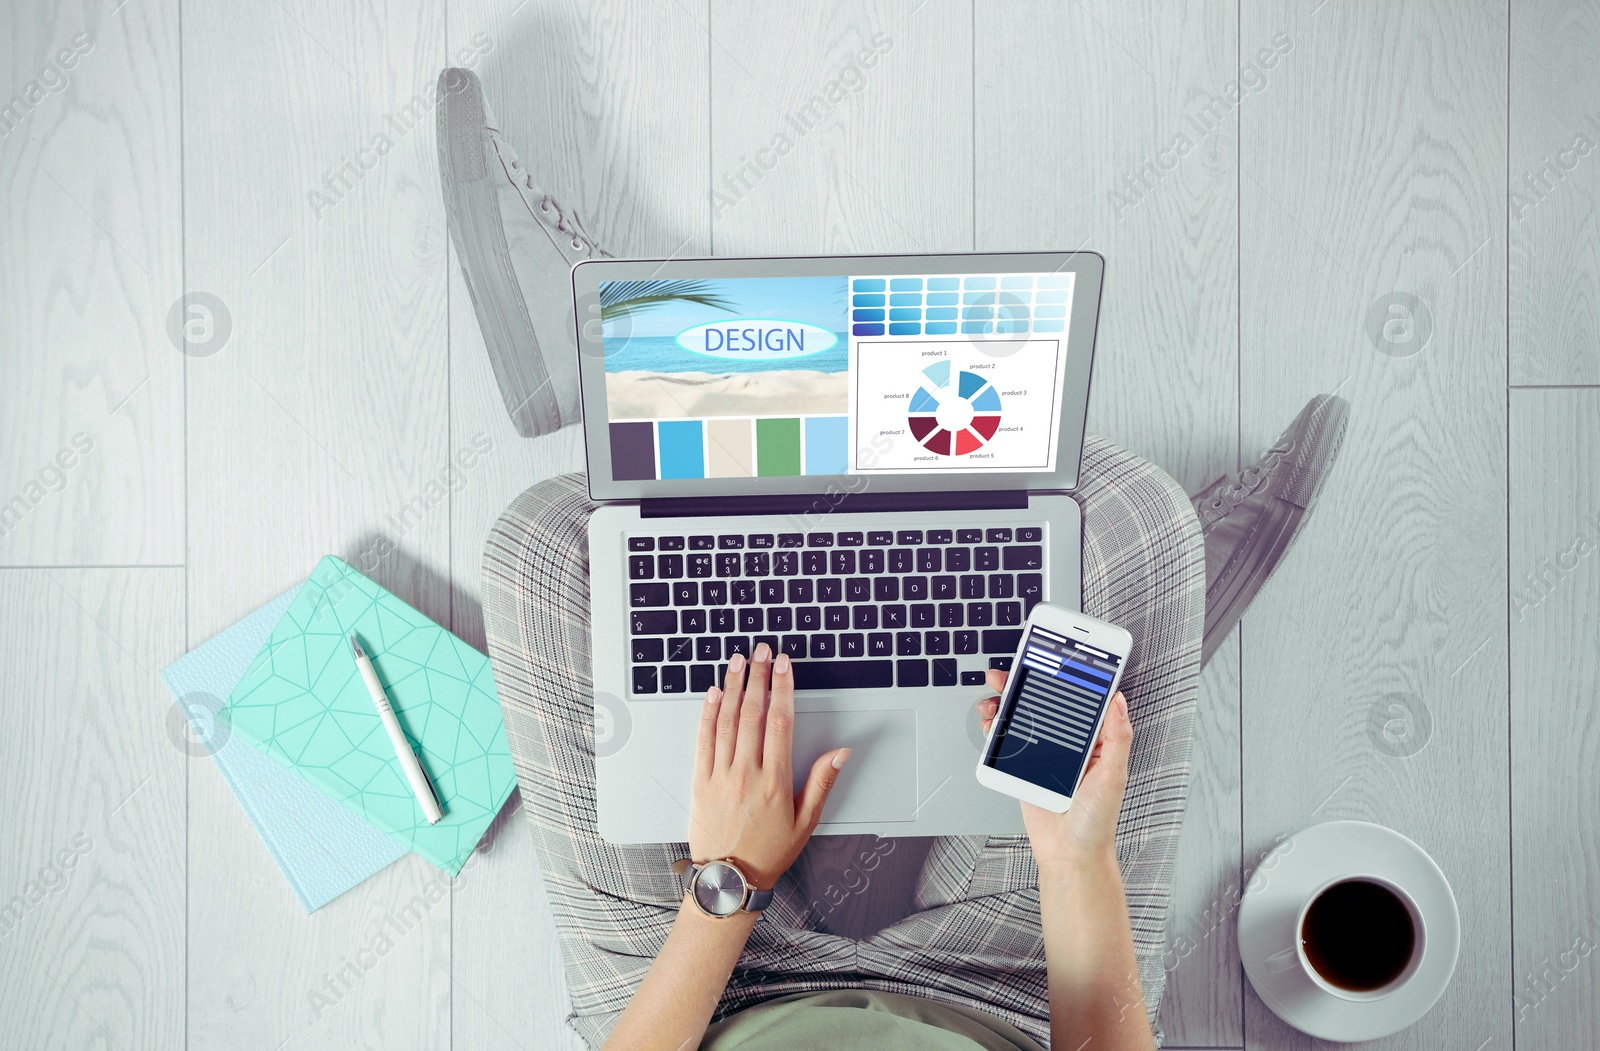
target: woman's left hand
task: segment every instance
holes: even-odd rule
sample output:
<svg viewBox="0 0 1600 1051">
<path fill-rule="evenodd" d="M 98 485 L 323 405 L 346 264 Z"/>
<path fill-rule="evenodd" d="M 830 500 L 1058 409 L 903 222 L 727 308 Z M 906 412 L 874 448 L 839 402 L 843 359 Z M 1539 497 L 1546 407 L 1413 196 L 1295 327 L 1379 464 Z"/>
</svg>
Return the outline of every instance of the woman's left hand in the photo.
<svg viewBox="0 0 1600 1051">
<path fill-rule="evenodd" d="M 689 837 L 691 856 L 697 862 L 731 858 L 761 890 L 771 889 L 796 858 L 815 829 L 828 796 L 851 752 L 847 747 L 826 752 L 816 760 L 797 799 L 793 788 L 792 747 L 794 682 L 789 657 L 779 654 L 774 662 L 769 646 L 762 642 L 748 662 L 739 654 L 730 659 L 724 689 L 711 688 L 702 706 L 693 783 Z"/>
</svg>

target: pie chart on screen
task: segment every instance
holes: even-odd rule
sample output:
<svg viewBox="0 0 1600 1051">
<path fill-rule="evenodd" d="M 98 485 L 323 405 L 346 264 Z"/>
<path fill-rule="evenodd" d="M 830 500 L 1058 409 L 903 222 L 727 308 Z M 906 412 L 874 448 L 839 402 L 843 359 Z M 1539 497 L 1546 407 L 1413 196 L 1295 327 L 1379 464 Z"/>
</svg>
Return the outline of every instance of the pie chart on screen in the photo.
<svg viewBox="0 0 1600 1051">
<path fill-rule="evenodd" d="M 1001 400 L 998 393 L 985 377 L 974 372 L 954 369 L 947 359 L 923 368 L 921 384 L 912 395 L 909 407 L 909 428 L 914 438 L 929 451 L 943 456 L 960 456 L 974 452 L 992 440 L 1001 423 Z"/>
</svg>

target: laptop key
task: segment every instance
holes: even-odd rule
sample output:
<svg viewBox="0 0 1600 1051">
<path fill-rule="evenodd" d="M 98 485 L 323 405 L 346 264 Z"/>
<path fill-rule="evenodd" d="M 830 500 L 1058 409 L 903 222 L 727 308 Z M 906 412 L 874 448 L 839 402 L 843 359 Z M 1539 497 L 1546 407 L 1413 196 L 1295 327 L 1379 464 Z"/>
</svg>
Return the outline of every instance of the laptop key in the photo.
<svg viewBox="0 0 1600 1051">
<path fill-rule="evenodd" d="M 957 598 L 957 578 L 949 575 L 939 575 L 931 578 L 931 595 L 936 600 L 945 600 Z"/>
<path fill-rule="evenodd" d="M 1022 623 L 1022 611 L 1021 604 L 1016 601 L 1005 601 L 996 604 L 996 623 L 1000 625 L 1018 625 Z"/>
<path fill-rule="evenodd" d="M 842 630 L 850 627 L 851 608 L 843 605 L 832 605 L 824 608 L 824 621 L 826 630 Z"/>
<path fill-rule="evenodd" d="M 871 630 L 878 627 L 878 608 L 870 605 L 860 605 L 853 608 L 853 617 L 851 626 L 858 630 Z"/>
<path fill-rule="evenodd" d="M 747 541 L 749 548 L 756 549 L 770 549 L 774 547 L 774 543 L 775 537 L 771 534 L 752 534 L 747 537 Z"/>
<path fill-rule="evenodd" d="M 1038 570 L 1042 568 L 1043 560 L 1043 546 L 1033 545 L 1013 545 L 1003 549 L 1003 568 L 1010 571 L 1021 570 Z"/>
<path fill-rule="evenodd" d="M 721 640 L 715 636 L 706 635 L 695 639 L 695 660 L 715 663 L 723 657 Z"/>
<path fill-rule="evenodd" d="M 896 660 L 896 683 L 898 687 L 926 687 L 929 683 L 929 665 L 927 660 L 923 659 L 915 660 Z"/>
<path fill-rule="evenodd" d="M 878 602 L 892 602 L 899 600 L 899 578 L 890 576 L 881 576 L 873 579 L 873 599 Z"/>
<path fill-rule="evenodd" d="M 806 535 L 807 546 L 811 548 L 828 548 L 833 546 L 834 542 L 834 537 L 832 533 L 824 532 L 813 532 Z"/>
<path fill-rule="evenodd" d="M 671 593 L 670 585 L 663 583 L 630 583 L 630 608 L 641 608 L 665 606 L 670 605 Z"/>
<path fill-rule="evenodd" d="M 685 549 L 686 543 L 686 538 L 679 536 L 663 536 L 658 539 L 658 546 L 661 551 L 681 551 Z"/>
<path fill-rule="evenodd" d="M 855 603 L 871 601 L 873 597 L 870 579 L 865 577 L 850 577 L 845 580 L 845 597 L 848 602 Z"/>
<path fill-rule="evenodd" d="M 803 631 L 819 631 L 822 627 L 822 616 L 821 609 L 816 606 L 802 606 L 795 609 L 795 621 L 797 629 Z"/>
<path fill-rule="evenodd" d="M 716 557 L 716 567 L 717 576 L 724 578 L 738 577 L 740 573 L 742 562 L 738 554 L 720 553 Z"/>
<path fill-rule="evenodd" d="M 888 558 L 888 566 L 889 572 L 899 574 L 912 572 L 914 568 L 914 552 L 907 548 L 894 548 L 889 551 Z"/>
<path fill-rule="evenodd" d="M 689 549 L 696 551 L 708 551 L 714 549 L 715 545 L 715 537 L 708 535 L 695 535 L 689 537 Z"/>
<path fill-rule="evenodd" d="M 689 684 L 690 692 L 697 694 L 705 694 L 715 683 L 715 667 L 710 664 L 695 664 L 689 668 Z"/>
<path fill-rule="evenodd" d="M 796 690 L 880 689 L 893 686 L 894 662 L 887 660 L 828 660 L 830 661 L 796 663 L 792 666 Z"/>
<path fill-rule="evenodd" d="M 664 660 L 665 644 L 661 638 L 642 637 L 633 639 L 631 643 L 631 655 L 634 663 L 654 663 Z"/>
<path fill-rule="evenodd" d="M 945 655 L 950 652 L 951 639 L 949 633 L 945 631 L 927 631 L 923 635 L 924 652 L 931 656 Z"/>
<path fill-rule="evenodd" d="M 856 552 L 848 549 L 844 549 L 831 552 L 830 571 L 832 575 L 843 577 L 853 575 L 856 571 Z"/>
<path fill-rule="evenodd" d="M 668 609 L 664 610 L 630 610 L 632 635 L 670 635 L 678 632 L 678 616 L 675 610 Z"/>
<path fill-rule="evenodd" d="M 867 635 L 867 651 L 870 656 L 893 656 L 893 635 L 888 632 L 874 632 Z"/>
<path fill-rule="evenodd" d="M 730 608 L 721 608 L 709 611 L 709 630 L 716 633 L 725 634 L 733 632 L 736 628 L 736 620 L 735 611 Z"/>
<path fill-rule="evenodd" d="M 779 632 L 788 632 L 794 629 L 793 610 L 788 607 L 775 607 L 767 610 L 766 614 L 768 630 Z"/>
<path fill-rule="evenodd" d="M 942 571 L 942 549 L 935 547 L 918 548 L 917 555 L 917 568 L 919 573 L 936 573 Z"/>
<path fill-rule="evenodd" d="M 774 576 L 789 577 L 795 576 L 800 572 L 799 553 L 791 550 L 780 550 L 773 553 L 772 568 Z"/>
<path fill-rule="evenodd" d="M 776 655 L 779 649 L 780 641 L 777 635 L 758 635 L 753 637 L 753 643 L 757 648 L 763 644 L 768 646 L 769 656 Z"/>
<path fill-rule="evenodd" d="M 752 651 L 751 640 L 746 636 L 730 636 L 724 639 L 724 653 L 725 659 L 730 659 L 737 653 L 749 658 Z"/>
<path fill-rule="evenodd" d="M 666 579 L 675 579 L 682 578 L 684 574 L 684 556 L 680 554 L 662 554 L 657 557 L 657 572 L 660 577 Z"/>
<path fill-rule="evenodd" d="M 836 578 L 823 578 L 817 582 L 817 596 L 819 601 L 829 603 L 842 601 L 842 582 Z"/>
<path fill-rule="evenodd" d="M 971 567 L 971 549 L 966 547 L 952 547 L 945 550 L 944 558 L 945 570 L 951 573 L 967 573 Z"/>
<path fill-rule="evenodd" d="M 984 671 L 962 671 L 960 674 L 960 685 L 965 686 L 983 686 L 987 680 Z"/>
<path fill-rule="evenodd" d="M 957 664 L 954 659 L 946 658 L 932 660 L 932 686 L 955 686 L 958 680 Z"/>
<path fill-rule="evenodd" d="M 814 550 L 806 550 L 802 556 L 802 564 L 803 572 L 809 576 L 821 576 L 826 574 L 828 566 L 827 557 L 827 552 Z"/>
<path fill-rule="evenodd" d="M 978 574 L 968 574 L 960 577 L 960 597 L 964 599 L 982 599 L 985 594 L 985 576 Z"/>
<path fill-rule="evenodd" d="M 842 532 L 837 535 L 837 540 L 839 545 L 845 547 L 858 547 L 862 546 L 864 538 L 862 532 Z"/>
<path fill-rule="evenodd" d="M 628 540 L 628 550 L 634 552 L 646 552 L 655 550 L 655 538 L 651 537 L 630 537 Z"/>
<path fill-rule="evenodd" d="M 893 543 L 893 533 L 889 531 L 869 531 L 867 538 L 868 544 L 877 547 L 886 547 Z"/>
<path fill-rule="evenodd" d="M 836 655 L 835 635 L 830 634 L 814 634 L 809 637 L 809 657 L 831 659 Z"/>
<path fill-rule="evenodd" d="M 882 550 L 869 548 L 861 551 L 859 555 L 860 572 L 869 575 L 878 575 L 884 573 L 885 561 L 885 554 Z"/>
<path fill-rule="evenodd" d="M 933 627 L 936 621 L 936 613 L 935 606 L 931 603 L 915 603 L 910 606 L 910 614 L 911 626 L 917 628 Z"/>
<path fill-rule="evenodd" d="M 1025 599 L 1037 599 L 1042 598 L 1042 574 L 1034 573 L 1020 573 L 1016 579 L 1018 596 Z"/>
<path fill-rule="evenodd" d="M 865 635 L 858 633 L 846 633 L 839 635 L 839 656 L 844 658 L 859 657 L 865 654 Z"/>
<path fill-rule="evenodd" d="M 685 581 L 672 585 L 672 604 L 676 606 L 693 606 L 699 604 L 699 589 L 697 584 L 691 581 Z"/>
<path fill-rule="evenodd" d="M 681 694 L 687 692 L 687 676 L 686 669 L 679 665 L 669 665 L 663 667 L 660 672 L 661 692 L 665 694 Z"/>
<path fill-rule="evenodd" d="M 688 637 L 675 637 L 667 640 L 666 653 L 666 660 L 670 662 L 686 663 L 693 659 L 693 639 Z"/>
<path fill-rule="evenodd" d="M 993 623 L 993 605 L 988 602 L 970 602 L 966 612 L 967 625 L 975 627 L 987 627 Z"/>
<path fill-rule="evenodd" d="M 989 528 L 986 532 L 986 542 L 992 544 L 1009 543 L 1012 539 L 1012 531 L 1008 528 Z"/>
<path fill-rule="evenodd" d="M 707 631 L 707 616 L 705 610 L 697 609 L 687 609 L 682 612 L 680 631 L 691 634 L 701 634 Z"/>
<path fill-rule="evenodd" d="M 1030 596 L 1022 599 L 1024 617 L 1028 616 L 1031 612 L 1035 605 L 1036 605 L 1042 600 L 1035 596 Z"/>
<path fill-rule="evenodd" d="M 903 604 L 889 604 L 881 607 L 881 617 L 884 628 L 905 628 L 908 622 L 907 607 Z"/>
<path fill-rule="evenodd" d="M 651 579 L 655 576 L 654 561 L 654 555 L 633 555 L 628 558 L 628 574 L 630 580 L 646 580 Z"/>
<path fill-rule="evenodd" d="M 785 589 L 783 581 L 779 580 L 768 579 L 758 582 L 758 593 L 760 602 L 765 605 L 775 605 L 784 601 Z"/>
<path fill-rule="evenodd" d="M 966 545 L 981 543 L 983 540 L 983 531 L 980 529 L 959 529 L 957 533 L 956 539 L 958 543 Z"/>
<path fill-rule="evenodd" d="M 741 535 L 719 535 L 718 540 L 718 547 L 722 550 L 728 550 L 743 549 L 745 542 L 745 538 Z"/>
<path fill-rule="evenodd" d="M 744 576 L 751 577 L 765 577 L 769 575 L 771 562 L 769 553 L 762 551 L 746 553 L 744 557 Z"/>
<path fill-rule="evenodd" d="M 977 654 L 979 650 L 979 635 L 977 631 L 971 630 L 954 631 L 954 645 L 956 654 Z"/>
<path fill-rule="evenodd" d="M 1014 658 L 1010 656 L 1002 657 L 991 657 L 989 663 L 991 669 L 996 669 L 1009 672 L 1012 668 Z"/>
<path fill-rule="evenodd" d="M 801 533 L 780 533 L 777 537 L 777 544 L 779 548 L 799 548 L 804 546 L 804 535 Z"/>
<path fill-rule="evenodd" d="M 946 529 L 935 529 L 927 531 L 927 543 L 933 545 L 950 545 L 953 541 L 953 534 L 952 530 Z"/>
<path fill-rule="evenodd" d="M 1023 543 L 1038 543 L 1042 541 L 1043 532 L 1041 527 L 1023 527 L 1016 530 L 1016 541 Z"/>
<path fill-rule="evenodd" d="M 658 679 L 656 667 L 651 666 L 632 668 L 632 693 L 637 694 L 653 694 L 658 692 Z"/>
<path fill-rule="evenodd" d="M 756 601 L 756 586 L 754 581 L 744 580 L 733 581 L 730 591 L 732 605 L 753 605 Z"/>
<path fill-rule="evenodd" d="M 999 547 L 983 546 L 974 549 L 974 568 L 980 572 L 991 572 L 999 569 Z"/>
<path fill-rule="evenodd" d="M 997 573 L 988 576 L 988 597 L 993 599 L 1008 598 L 1012 597 L 1014 583 L 1011 574 Z"/>
<path fill-rule="evenodd" d="M 707 606 L 727 604 L 728 587 L 726 581 L 707 581 L 701 587 L 702 602 Z"/>
<path fill-rule="evenodd" d="M 900 631 L 895 634 L 895 647 L 897 656 L 916 656 L 921 654 L 921 633 L 916 631 Z"/>
<path fill-rule="evenodd" d="M 765 624 L 764 611 L 757 606 L 739 609 L 738 629 L 742 632 L 759 632 L 765 630 Z"/>
<path fill-rule="evenodd" d="M 964 605 L 959 602 L 948 602 L 939 604 L 938 609 L 938 623 L 941 628 L 960 628 L 964 622 Z"/>
<path fill-rule="evenodd" d="M 1009 628 L 1007 629 L 990 629 L 982 632 L 982 652 L 986 654 L 1014 654 L 1020 642 L 1022 633 L 1020 628 Z"/>
<path fill-rule="evenodd" d="M 896 532 L 896 542 L 901 545 L 908 546 L 920 545 L 924 542 L 922 530 L 901 530 Z"/>
<path fill-rule="evenodd" d="M 787 655 L 793 660 L 805 659 L 807 652 L 807 636 L 799 634 L 787 634 L 781 638 L 781 652 Z"/>
<path fill-rule="evenodd" d="M 909 601 L 922 601 L 928 599 L 928 581 L 926 576 L 906 576 L 902 581 L 903 597 Z"/>
<path fill-rule="evenodd" d="M 714 572 L 714 559 L 711 553 L 691 553 L 688 557 L 686 565 L 687 576 L 692 579 L 702 579 L 711 577 Z"/>
</svg>

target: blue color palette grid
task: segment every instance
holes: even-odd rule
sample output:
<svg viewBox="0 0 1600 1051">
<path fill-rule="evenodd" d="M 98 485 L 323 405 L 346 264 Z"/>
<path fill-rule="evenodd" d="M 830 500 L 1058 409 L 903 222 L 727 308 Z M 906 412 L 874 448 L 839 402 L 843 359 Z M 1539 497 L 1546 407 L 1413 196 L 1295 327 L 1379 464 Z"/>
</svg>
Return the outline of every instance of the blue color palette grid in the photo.
<svg viewBox="0 0 1600 1051">
<path fill-rule="evenodd" d="M 996 335 L 1064 332 L 1071 289 L 1072 274 L 938 275 L 891 277 L 858 277 L 851 280 L 851 335 L 860 336 Z"/>
</svg>

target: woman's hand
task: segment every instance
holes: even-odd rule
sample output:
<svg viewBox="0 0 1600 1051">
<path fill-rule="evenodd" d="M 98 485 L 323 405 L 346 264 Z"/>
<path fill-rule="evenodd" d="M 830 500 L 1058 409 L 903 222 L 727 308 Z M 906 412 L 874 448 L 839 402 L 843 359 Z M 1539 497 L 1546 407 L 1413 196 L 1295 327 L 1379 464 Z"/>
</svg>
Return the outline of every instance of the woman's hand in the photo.
<svg viewBox="0 0 1600 1051">
<path fill-rule="evenodd" d="M 724 689 L 711 688 L 702 707 L 693 784 L 689 841 L 692 859 L 698 863 L 731 857 L 760 890 L 771 889 L 799 854 L 816 827 L 828 795 L 851 751 L 847 748 L 833 750 L 816 759 L 798 799 L 794 794 L 791 761 L 794 718 L 793 679 L 788 656 L 779 654 L 774 662 L 768 645 L 758 644 L 749 662 L 737 654 L 729 662 Z"/>
<path fill-rule="evenodd" d="M 1028 803 L 1022 803 L 1024 822 L 1041 873 L 1070 872 L 1114 857 L 1116 824 L 1125 790 L 1132 733 L 1124 695 L 1119 691 L 1112 699 L 1087 768 L 1069 809 L 1059 814 Z M 978 709 L 986 734 L 999 707 L 999 697 L 979 700 Z M 1002 693 L 1008 676 L 1005 671 L 990 669 L 986 685 Z"/>
</svg>

